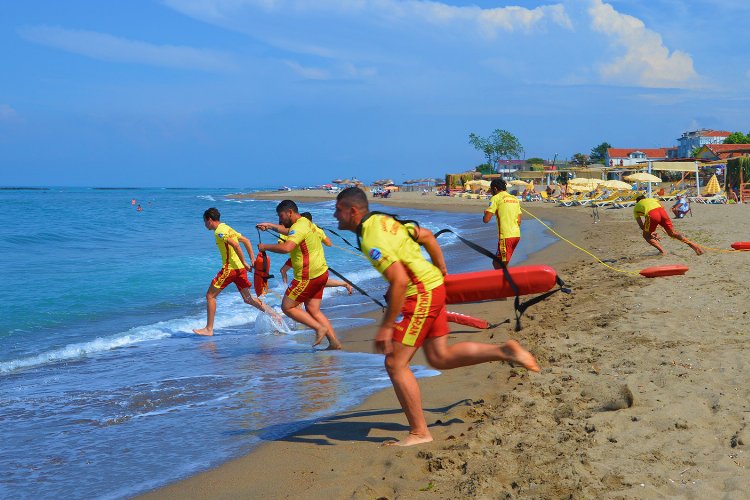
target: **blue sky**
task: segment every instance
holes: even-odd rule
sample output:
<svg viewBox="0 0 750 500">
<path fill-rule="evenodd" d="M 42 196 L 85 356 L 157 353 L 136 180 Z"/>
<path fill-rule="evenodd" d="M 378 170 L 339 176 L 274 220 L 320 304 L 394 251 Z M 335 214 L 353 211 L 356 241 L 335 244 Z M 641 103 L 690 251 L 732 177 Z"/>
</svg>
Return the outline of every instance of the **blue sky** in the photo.
<svg viewBox="0 0 750 500">
<path fill-rule="evenodd" d="M 606 141 L 617 147 L 658 147 L 675 145 L 680 133 L 700 127 L 750 132 L 750 62 L 744 50 L 750 5 L 746 0 L 644 1 L 565 0 L 554 2 L 359 0 L 54 0 L 0 1 L 0 185 L 34 185 L 234 187 L 317 184 L 338 177 L 409 179 L 467 170 L 482 162 L 484 157 L 467 143 L 470 132 L 488 136 L 496 127 L 516 134 L 529 157 L 566 158 Z"/>
</svg>

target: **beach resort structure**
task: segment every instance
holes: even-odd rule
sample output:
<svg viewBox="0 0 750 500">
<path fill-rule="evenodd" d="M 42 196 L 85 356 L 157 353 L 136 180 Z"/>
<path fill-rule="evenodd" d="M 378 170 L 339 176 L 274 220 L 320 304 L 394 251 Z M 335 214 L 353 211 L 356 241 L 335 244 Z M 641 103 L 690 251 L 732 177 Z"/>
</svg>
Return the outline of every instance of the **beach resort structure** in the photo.
<svg viewBox="0 0 750 500">
<path fill-rule="evenodd" d="M 684 132 L 678 140 L 677 158 L 685 158 L 690 157 L 692 152 L 695 148 L 710 144 L 722 144 L 726 138 L 732 134 L 727 131 L 720 131 L 709 129 L 701 129 L 696 131 Z"/>
<path fill-rule="evenodd" d="M 605 157 L 605 164 L 611 167 L 619 167 L 636 165 L 641 163 L 645 163 L 649 161 L 662 161 L 668 159 L 675 158 L 677 148 L 644 148 L 640 149 L 634 148 L 608 148 Z"/>
<path fill-rule="evenodd" d="M 706 144 L 696 153 L 696 158 L 702 160 L 709 160 L 713 161 L 720 160 L 727 160 L 733 158 L 744 156 L 750 154 L 750 144 Z"/>
</svg>

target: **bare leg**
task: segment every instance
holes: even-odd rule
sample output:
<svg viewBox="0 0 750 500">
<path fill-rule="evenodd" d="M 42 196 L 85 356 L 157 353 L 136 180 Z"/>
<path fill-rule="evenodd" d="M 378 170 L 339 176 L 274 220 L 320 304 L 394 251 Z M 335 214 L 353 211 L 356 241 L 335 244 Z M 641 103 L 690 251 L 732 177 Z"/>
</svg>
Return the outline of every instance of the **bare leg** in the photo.
<svg viewBox="0 0 750 500">
<path fill-rule="evenodd" d="M 298 308 L 299 303 L 291 299 L 287 296 L 284 296 L 282 303 L 282 310 L 286 315 L 294 320 L 307 326 L 315 330 L 316 336 L 313 346 L 319 345 L 321 343 L 327 332 L 327 327 L 319 322 L 305 310 Z"/>
<path fill-rule="evenodd" d="M 500 346 L 475 342 L 462 342 L 452 345 L 448 345 L 446 336 L 427 338 L 424 344 L 425 355 L 432 366 L 438 369 L 450 369 L 493 361 L 502 361 L 519 364 L 530 371 L 539 372 L 540 368 L 532 354 L 526 350 L 515 340 L 509 340 Z"/>
<path fill-rule="evenodd" d="M 321 299 L 312 299 L 305 303 L 305 309 L 314 319 L 325 327 L 327 331 L 325 335 L 328 339 L 329 345 L 327 349 L 332 350 L 336 350 L 343 349 L 335 334 L 333 327 L 328 319 L 320 310 Z M 321 342 L 318 341 L 315 345 Z"/>
<path fill-rule="evenodd" d="M 250 288 L 246 288 L 241 290 L 240 291 L 244 302 L 270 315 L 277 324 L 281 324 L 282 320 L 281 316 L 269 306 L 262 301 L 258 298 L 253 297 Z"/>
<path fill-rule="evenodd" d="M 422 408 L 420 388 L 416 379 L 409 366 L 409 362 L 418 349 L 395 342 L 393 346 L 393 351 L 385 357 L 385 366 L 391 380 L 395 393 L 406 416 L 410 427 L 409 436 L 399 441 L 386 444 L 396 446 L 410 446 L 429 442 L 433 440 L 426 423 Z"/>
<path fill-rule="evenodd" d="M 656 238 L 654 238 L 650 232 L 643 231 L 642 233 L 643 237 L 646 241 L 647 242 L 654 247 L 662 254 L 666 254 L 666 252 L 665 251 Z"/>
<path fill-rule="evenodd" d="M 700 246 L 692 242 L 688 239 L 681 233 L 676 232 L 667 230 L 667 234 L 672 238 L 679 240 L 691 247 L 697 255 L 702 255 L 704 252 Z"/>
<path fill-rule="evenodd" d="M 195 334 L 206 336 L 212 336 L 216 309 L 216 298 L 223 290 L 210 285 L 206 293 L 207 311 L 207 322 L 205 328 L 193 330 Z"/>
</svg>

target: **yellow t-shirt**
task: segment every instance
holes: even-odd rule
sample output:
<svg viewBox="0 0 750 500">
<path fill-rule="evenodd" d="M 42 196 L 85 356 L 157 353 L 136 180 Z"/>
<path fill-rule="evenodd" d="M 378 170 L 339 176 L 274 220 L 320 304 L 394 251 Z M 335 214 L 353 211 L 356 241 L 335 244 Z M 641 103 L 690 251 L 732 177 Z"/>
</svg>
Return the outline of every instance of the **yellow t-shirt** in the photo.
<svg viewBox="0 0 750 500">
<path fill-rule="evenodd" d="M 521 237 L 520 226 L 518 222 L 521 212 L 520 203 L 517 197 L 511 195 L 505 191 L 501 191 L 491 198 L 489 206 L 485 211 L 493 213 L 496 217 L 498 229 L 498 238 L 501 239 L 517 237 Z"/>
<path fill-rule="evenodd" d="M 323 248 L 319 234 L 320 229 L 305 217 L 300 217 L 291 227 L 286 241 L 293 241 L 296 245 L 290 254 L 295 279 L 299 281 L 313 279 L 319 277 L 328 270 Z"/>
<path fill-rule="evenodd" d="M 215 233 L 216 244 L 221 254 L 223 267 L 227 266 L 231 269 L 242 269 L 244 268 L 236 252 L 232 246 L 227 243 L 227 239 L 230 238 L 238 242 L 242 235 L 231 228 L 231 227 L 224 223 L 220 223 L 215 230 L 214 235 Z"/>
<path fill-rule="evenodd" d="M 634 207 L 634 218 L 642 217 L 649 213 L 652 209 L 659 208 L 663 205 L 657 200 L 652 198 L 645 198 L 636 203 Z"/>
<path fill-rule="evenodd" d="M 443 284 L 443 276 L 439 269 L 426 259 L 422 254 L 420 245 L 412 239 L 406 227 L 391 217 L 374 213 L 367 219 L 362 226 L 360 245 L 362 251 L 368 258 L 373 266 L 382 274 L 395 262 L 400 262 L 406 267 L 410 280 L 407 288 L 406 295 L 411 296 L 421 292 L 432 290 Z"/>
</svg>

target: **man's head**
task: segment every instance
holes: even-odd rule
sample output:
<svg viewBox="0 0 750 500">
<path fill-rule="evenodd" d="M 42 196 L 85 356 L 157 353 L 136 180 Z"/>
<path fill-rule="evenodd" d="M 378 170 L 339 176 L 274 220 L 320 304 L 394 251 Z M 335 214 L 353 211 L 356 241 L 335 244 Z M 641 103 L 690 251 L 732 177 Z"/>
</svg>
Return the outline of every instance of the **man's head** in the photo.
<svg viewBox="0 0 750 500">
<path fill-rule="evenodd" d="M 646 196 L 641 194 L 642 195 L 640 195 L 636 198 L 636 202 L 638 202 L 646 198 Z"/>
<path fill-rule="evenodd" d="M 220 213 L 218 209 L 214 207 L 211 207 L 204 212 L 203 217 L 205 227 L 210 230 L 214 230 L 218 226 L 220 222 Z"/>
<path fill-rule="evenodd" d="M 505 180 L 501 178 L 496 178 L 491 181 L 490 185 L 490 189 L 493 195 L 494 195 L 502 191 L 506 191 L 507 187 L 507 184 Z"/>
<path fill-rule="evenodd" d="M 299 214 L 301 215 L 299 216 L 306 218 L 311 221 L 313 221 L 313 217 L 311 213 L 309 212 L 304 212 Z"/>
<path fill-rule="evenodd" d="M 292 225 L 300 216 L 296 203 L 291 200 L 284 200 L 277 205 L 276 210 L 278 216 L 279 224 L 287 228 L 291 227 Z"/>
<path fill-rule="evenodd" d="M 355 231 L 361 220 L 369 211 L 369 204 L 366 195 L 363 190 L 357 187 L 351 187 L 345 189 L 338 194 L 334 216 L 338 221 L 338 228 L 346 230 Z"/>
</svg>

